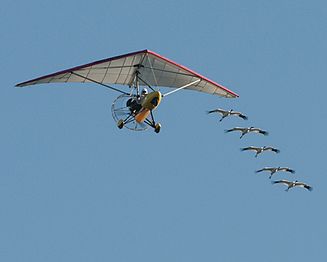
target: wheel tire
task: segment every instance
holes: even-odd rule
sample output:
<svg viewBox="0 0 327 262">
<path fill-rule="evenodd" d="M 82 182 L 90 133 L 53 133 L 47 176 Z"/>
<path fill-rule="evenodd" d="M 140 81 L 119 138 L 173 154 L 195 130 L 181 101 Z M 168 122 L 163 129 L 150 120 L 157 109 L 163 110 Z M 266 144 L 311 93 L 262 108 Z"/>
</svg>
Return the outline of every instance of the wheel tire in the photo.
<svg viewBox="0 0 327 262">
<path fill-rule="evenodd" d="M 158 122 L 155 126 L 154 131 L 157 133 L 159 133 L 161 128 L 161 124 L 159 123 Z"/>
<path fill-rule="evenodd" d="M 120 119 L 119 121 L 118 119 L 117 125 L 119 129 L 122 129 L 124 125 L 124 123 L 122 119 Z"/>
</svg>

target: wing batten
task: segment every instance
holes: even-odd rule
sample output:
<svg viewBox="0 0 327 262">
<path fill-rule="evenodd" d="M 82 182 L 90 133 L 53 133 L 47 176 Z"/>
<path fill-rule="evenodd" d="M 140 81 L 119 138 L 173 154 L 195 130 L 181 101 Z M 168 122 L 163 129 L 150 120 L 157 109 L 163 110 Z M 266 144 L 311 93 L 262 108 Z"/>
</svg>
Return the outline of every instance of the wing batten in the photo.
<svg viewBox="0 0 327 262">
<path fill-rule="evenodd" d="M 71 68 L 43 76 L 27 81 L 20 83 L 15 86 L 20 87 L 37 84 L 39 84 L 42 79 L 54 77 L 62 74 L 69 73 L 73 71 L 77 71 L 84 70 L 88 67 L 90 67 L 94 66 L 108 62 L 110 65 L 110 61 L 115 60 L 117 60 L 128 56 L 132 56 L 137 55 L 141 53 L 147 52 L 149 50 L 141 50 L 143 51 L 139 51 L 127 54 L 104 59 L 89 63 Z"/>
<path fill-rule="evenodd" d="M 139 71 L 140 75 L 146 83 L 139 84 L 145 86 L 148 84 L 152 86 L 160 86 L 174 88 L 178 88 L 193 82 L 197 79 L 201 79 L 201 81 L 187 87 L 186 89 L 194 90 L 226 97 L 238 97 L 237 94 L 209 79 L 184 66 L 177 63 L 154 52 L 149 50 L 144 50 L 104 59 L 83 65 L 64 70 L 17 84 L 16 87 L 22 87 L 30 85 L 49 83 L 56 83 L 79 82 L 86 83 L 92 82 L 98 82 L 104 84 L 132 85 L 134 80 L 136 71 Z"/>
<path fill-rule="evenodd" d="M 173 61 L 156 53 L 152 51 L 148 50 L 148 54 L 149 53 L 174 65 L 204 80 L 217 87 L 217 89 L 219 88 L 223 90 L 226 94 L 227 95 L 222 95 L 221 93 L 222 96 L 231 97 L 238 97 L 238 95 L 225 87 L 203 76 L 188 68 Z M 218 94 L 222 92 L 220 92 L 213 92 L 213 94 Z M 188 89 L 190 89 L 189 87 Z M 200 91 L 199 89 L 198 91 Z"/>
</svg>

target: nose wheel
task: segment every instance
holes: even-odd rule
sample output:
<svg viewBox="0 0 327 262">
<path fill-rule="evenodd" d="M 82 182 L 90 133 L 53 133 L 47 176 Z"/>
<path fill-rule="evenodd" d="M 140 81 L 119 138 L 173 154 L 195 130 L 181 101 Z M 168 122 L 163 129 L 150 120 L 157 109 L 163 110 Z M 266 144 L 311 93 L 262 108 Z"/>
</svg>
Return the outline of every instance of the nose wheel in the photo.
<svg viewBox="0 0 327 262">
<path fill-rule="evenodd" d="M 161 129 L 161 124 L 159 123 L 157 123 L 154 128 L 154 131 L 157 133 L 159 133 Z"/>
</svg>

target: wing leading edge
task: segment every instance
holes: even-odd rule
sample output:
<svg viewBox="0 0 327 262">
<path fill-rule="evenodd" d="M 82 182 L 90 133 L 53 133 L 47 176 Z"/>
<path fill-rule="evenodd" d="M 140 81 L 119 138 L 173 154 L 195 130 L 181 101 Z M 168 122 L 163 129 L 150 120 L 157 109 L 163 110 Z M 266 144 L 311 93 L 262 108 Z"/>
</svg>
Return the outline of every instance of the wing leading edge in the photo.
<svg viewBox="0 0 327 262">
<path fill-rule="evenodd" d="M 86 83 L 95 82 L 103 84 L 107 84 L 132 85 L 137 71 L 140 80 L 139 84 L 143 86 L 151 86 L 177 88 L 195 82 L 195 84 L 188 86 L 186 89 L 198 91 L 230 98 L 238 97 L 238 95 L 225 87 L 181 65 L 150 50 L 143 50 L 127 54 L 113 57 L 97 61 L 68 69 L 44 76 L 31 80 L 17 84 L 16 87 L 23 87 L 31 85 L 49 83 L 60 83 L 75 82 Z"/>
</svg>

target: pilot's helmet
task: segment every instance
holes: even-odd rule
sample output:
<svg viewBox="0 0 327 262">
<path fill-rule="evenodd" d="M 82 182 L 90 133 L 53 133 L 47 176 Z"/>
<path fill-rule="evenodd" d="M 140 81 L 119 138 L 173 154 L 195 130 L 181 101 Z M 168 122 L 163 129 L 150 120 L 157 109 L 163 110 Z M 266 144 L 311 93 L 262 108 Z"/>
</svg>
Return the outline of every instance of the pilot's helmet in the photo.
<svg viewBox="0 0 327 262">
<path fill-rule="evenodd" d="M 141 95 L 147 95 L 148 94 L 148 90 L 145 88 L 143 88 L 141 93 L 143 94 Z"/>
</svg>

